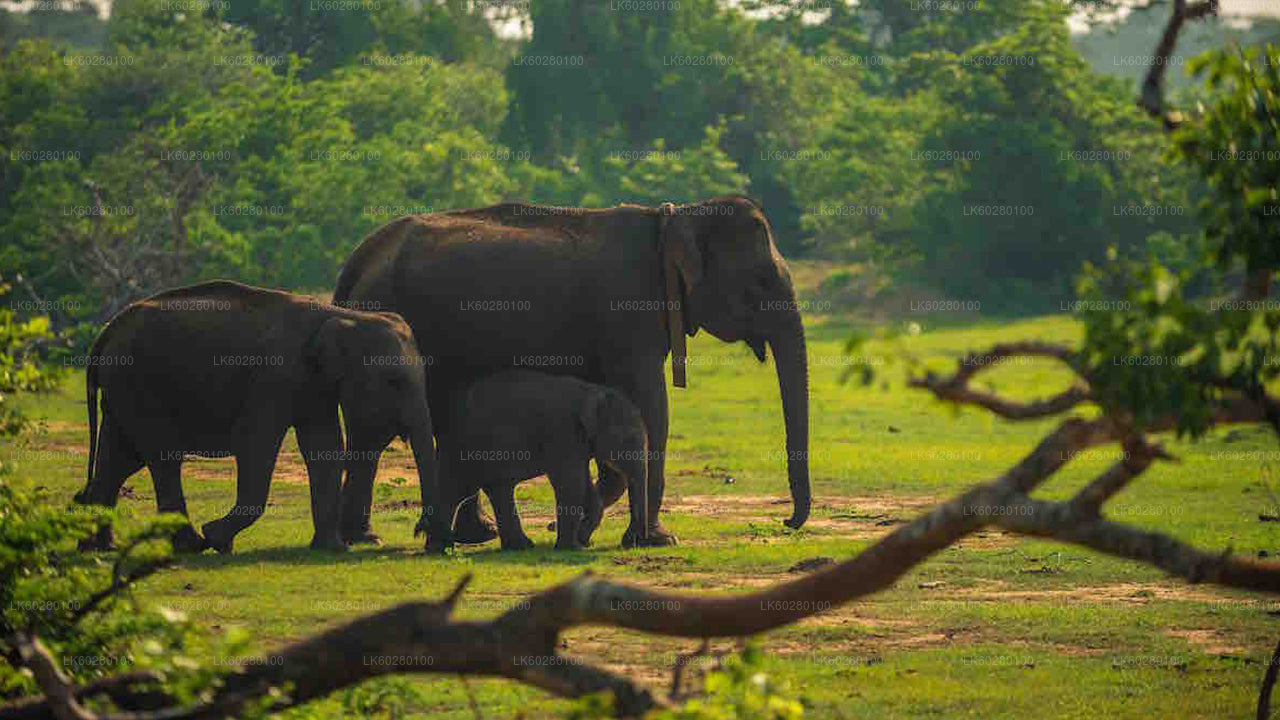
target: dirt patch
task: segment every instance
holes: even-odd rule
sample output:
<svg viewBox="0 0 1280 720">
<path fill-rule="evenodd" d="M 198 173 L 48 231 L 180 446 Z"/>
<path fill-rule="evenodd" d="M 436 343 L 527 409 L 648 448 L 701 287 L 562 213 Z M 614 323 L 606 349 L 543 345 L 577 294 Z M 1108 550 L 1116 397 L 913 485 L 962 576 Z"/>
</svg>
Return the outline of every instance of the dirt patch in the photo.
<svg viewBox="0 0 1280 720">
<path fill-rule="evenodd" d="M 680 656 L 691 652 L 696 646 L 689 647 L 688 641 L 661 641 L 650 637 L 641 639 L 629 634 L 585 631 L 571 633 L 562 641 L 559 652 L 565 655 L 583 659 L 590 663 L 638 681 L 643 686 L 651 689 L 655 695 L 665 697 L 670 687 L 674 665 L 681 661 Z M 690 668 L 684 674 L 685 679 L 692 676 Z M 686 689 L 690 688 L 690 683 L 683 683 Z"/>
<path fill-rule="evenodd" d="M 1246 648 L 1231 643 L 1222 631 L 1209 629 L 1181 630 L 1166 629 L 1163 634 L 1169 637 L 1181 638 L 1191 645 L 1199 648 L 1209 655 L 1232 655 L 1246 652 Z"/>
<path fill-rule="evenodd" d="M 940 498 L 933 496 L 911 496 L 888 495 L 884 496 L 841 496 L 825 498 L 813 505 L 813 513 L 829 514 L 830 521 L 875 522 L 884 520 L 904 521 L 918 514 L 922 510 L 936 504 Z M 758 495 L 679 495 L 671 494 L 663 509 L 697 515 L 726 515 L 747 517 L 758 514 L 763 517 L 773 518 L 778 506 L 790 506 L 791 499 L 784 496 Z"/>
<path fill-rule="evenodd" d="M 83 456 L 87 459 L 87 440 L 83 441 L 70 440 L 66 441 L 57 441 L 46 437 L 36 436 L 32 445 L 43 453 L 60 457 L 68 457 Z"/>
<path fill-rule="evenodd" d="M 650 580 L 645 583 L 653 586 L 674 589 L 700 588 L 715 592 L 740 588 L 758 589 L 773 586 L 788 578 L 778 575 L 742 575 L 729 578 L 719 574 L 709 573 L 680 573 L 669 577 Z"/>
<path fill-rule="evenodd" d="M 878 539 L 936 505 L 942 498 L 926 495 L 886 495 L 880 496 L 836 496 L 827 498 L 813 505 L 813 515 L 804 526 L 805 530 L 821 536 L 855 540 Z M 779 515 L 779 508 L 791 506 L 790 498 L 783 496 L 755 495 L 673 495 L 664 504 L 663 512 L 709 517 L 719 517 L 759 524 L 774 529 Z M 985 530 L 967 537 L 955 544 L 955 548 L 977 550 L 1011 547 L 1019 541 L 1016 536 L 995 530 Z"/>
<path fill-rule="evenodd" d="M 1217 604 L 1251 604 L 1255 601 L 1214 592 L 1206 588 L 1145 583 L 1125 583 L 1101 586 L 1087 586 L 1056 590 L 1043 590 L 1033 591 L 1009 589 L 1003 581 L 992 581 L 984 589 L 954 589 L 948 593 L 948 599 L 979 602 L 1005 602 L 1021 600 L 1061 605 L 1076 605 L 1094 603 L 1144 605 L 1154 601 L 1178 601 Z"/>
<path fill-rule="evenodd" d="M 692 564 L 692 561 L 686 558 L 674 556 L 658 556 L 639 555 L 635 556 L 613 557 L 614 565 L 630 567 L 639 572 L 650 573 L 668 571 L 677 571 Z M 721 579 L 720 576 L 707 576 Z"/>
</svg>

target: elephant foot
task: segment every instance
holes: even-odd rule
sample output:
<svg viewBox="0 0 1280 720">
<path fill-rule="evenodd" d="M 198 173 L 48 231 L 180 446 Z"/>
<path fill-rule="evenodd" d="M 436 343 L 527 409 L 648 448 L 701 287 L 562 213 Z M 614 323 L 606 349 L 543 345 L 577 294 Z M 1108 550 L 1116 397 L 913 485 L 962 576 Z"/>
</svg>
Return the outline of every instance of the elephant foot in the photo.
<svg viewBox="0 0 1280 720">
<path fill-rule="evenodd" d="M 434 541 L 429 538 L 425 542 L 424 549 L 425 554 L 430 555 L 442 556 L 446 554 L 448 550 L 453 547 L 453 542 L 448 542 Z"/>
<path fill-rule="evenodd" d="M 230 554 L 233 549 L 234 534 L 224 537 L 223 532 L 219 528 L 218 521 L 214 521 L 203 525 L 200 532 L 205 536 L 206 546 L 212 548 L 221 554 Z"/>
<path fill-rule="evenodd" d="M 477 506 L 476 512 L 471 514 L 464 512 L 459 514 L 453 530 L 454 540 L 461 544 L 480 544 L 491 540 L 499 536 L 496 525 L 490 520 L 482 515 Z"/>
<path fill-rule="evenodd" d="M 367 529 L 359 533 L 353 535 L 343 534 L 342 539 L 347 545 L 366 544 L 371 544 L 379 547 L 383 544 L 380 536 Z"/>
<path fill-rule="evenodd" d="M 536 545 L 525 535 L 521 535 L 513 538 L 509 538 L 501 540 L 501 549 L 505 551 L 515 551 L 532 549 Z"/>
<path fill-rule="evenodd" d="M 112 532 L 109 527 L 104 527 L 97 531 L 92 535 L 79 541 L 77 548 L 79 552 L 105 552 L 115 549 Z"/>
<path fill-rule="evenodd" d="M 197 554 L 202 552 L 208 545 L 205 538 L 201 537 L 192 526 L 189 525 L 177 531 L 171 539 L 171 543 L 175 553 L 184 554 Z"/>
<path fill-rule="evenodd" d="M 794 530 L 799 530 L 805 523 L 808 517 L 808 511 L 801 513 L 796 511 L 791 518 L 783 521 L 784 525 Z"/>
<path fill-rule="evenodd" d="M 348 551 L 347 543 L 335 536 L 326 538 L 322 538 L 318 536 L 311 541 L 310 546 L 311 550 L 318 550 L 328 552 L 343 553 Z"/>
<path fill-rule="evenodd" d="M 575 537 L 565 542 L 563 542 L 558 539 L 555 545 L 555 549 L 558 551 L 570 551 L 586 549 L 586 546 Z"/>
<path fill-rule="evenodd" d="M 621 544 L 623 548 L 673 546 L 678 544 L 678 538 L 658 525 L 650 528 L 647 533 L 647 537 L 637 538 L 632 528 L 628 528 L 623 537 Z"/>
</svg>

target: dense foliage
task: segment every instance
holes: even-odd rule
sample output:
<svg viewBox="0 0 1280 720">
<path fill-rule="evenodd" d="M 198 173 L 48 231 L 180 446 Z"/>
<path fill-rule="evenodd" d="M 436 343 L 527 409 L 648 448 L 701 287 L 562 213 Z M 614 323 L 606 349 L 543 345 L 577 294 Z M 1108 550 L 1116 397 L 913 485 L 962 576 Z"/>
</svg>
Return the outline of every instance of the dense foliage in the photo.
<svg viewBox="0 0 1280 720">
<path fill-rule="evenodd" d="M 1266 296 L 1266 282 L 1258 292 L 1199 301 L 1188 292 L 1206 268 L 1244 271 L 1245 277 L 1273 275 L 1280 257 L 1280 48 L 1269 45 L 1262 49 L 1214 51 L 1196 60 L 1192 69 L 1206 77 L 1215 101 L 1203 106 L 1174 133 L 1171 156 L 1200 174 L 1209 189 L 1198 206 L 1204 237 L 1183 238 L 1184 256 L 1154 252 L 1144 259 L 1127 259 L 1112 251 L 1112 261 L 1090 269 L 1080 280 L 1087 340 L 1082 359 L 1093 371 L 1092 383 L 1113 407 L 1129 411 L 1140 426 L 1160 417 L 1176 417 L 1178 432 L 1199 436 L 1211 425 L 1210 402 L 1231 389 L 1262 400 L 1265 385 L 1280 375 L 1280 307 Z M 1279 413 L 1269 419 L 1280 433 Z"/>
<path fill-rule="evenodd" d="M 127 301 L 166 285 L 218 276 L 289 288 L 328 289 L 349 249 L 366 233 L 398 215 L 479 205 L 507 199 L 589 206 L 691 200 L 737 190 L 763 199 L 784 253 L 874 262 L 883 270 L 1002 313 L 1055 309 L 1084 261 L 1101 262 L 1107 247 L 1143 248 L 1148 234 L 1190 232 L 1188 214 L 1124 214 L 1123 208 L 1179 208 L 1189 203 L 1196 185 L 1155 150 L 1155 141 L 1132 106 L 1133 87 L 1093 70 L 1071 45 L 1061 4 L 1050 0 L 984 0 L 962 13 L 943 3 L 928 12 L 908 12 L 895 0 L 813 14 L 804 3 L 691 0 L 645 9 L 563 0 L 500 3 L 388 1 L 329 12 L 299 0 L 189 4 L 203 11 L 179 12 L 165 0 L 119 0 L 105 22 L 86 9 L 0 15 L 0 179 L 0 274 L 22 274 L 43 299 L 79 310 L 55 312 L 55 325 L 102 319 Z"/>
<path fill-rule="evenodd" d="M 16 404 L 19 394 L 49 392 L 55 388 L 62 376 L 58 367 L 40 363 L 40 346 L 53 340 L 48 316 L 38 315 L 22 320 L 14 309 L 0 307 L 0 437 L 14 435 L 28 428 L 29 421 Z M 9 287 L 0 282 L 0 294 Z"/>
</svg>

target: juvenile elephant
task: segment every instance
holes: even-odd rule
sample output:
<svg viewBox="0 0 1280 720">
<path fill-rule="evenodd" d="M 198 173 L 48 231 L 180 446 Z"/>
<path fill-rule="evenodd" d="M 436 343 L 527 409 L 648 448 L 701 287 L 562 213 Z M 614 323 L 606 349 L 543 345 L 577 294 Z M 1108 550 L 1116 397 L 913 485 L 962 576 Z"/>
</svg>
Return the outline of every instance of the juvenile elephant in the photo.
<svg viewBox="0 0 1280 720">
<path fill-rule="evenodd" d="M 458 393 L 449 407 L 449 429 L 442 434 L 439 448 L 441 493 L 451 506 L 483 489 L 493 504 L 502 549 L 527 549 L 534 545 L 524 532 L 514 506 L 514 486 L 521 481 L 546 473 L 555 492 L 557 527 L 556 549 L 576 549 L 586 546 L 602 518 L 604 507 L 590 477 L 588 463 L 593 457 L 600 468 L 609 467 L 627 481 L 632 525 L 646 528 L 647 437 L 639 411 L 625 396 L 614 390 L 572 378 L 524 370 L 507 370 L 483 378 Z"/>
<path fill-rule="evenodd" d="M 203 525 L 203 538 L 188 524 L 173 541 L 180 551 L 198 551 L 207 546 L 229 553 L 236 534 L 254 522 L 264 511 L 277 454 L 287 430 L 293 426 L 309 475 L 314 532 L 311 547 L 338 551 L 346 547 L 340 536 L 340 489 L 345 457 L 338 407 L 348 427 L 381 439 L 382 447 L 397 435 L 409 438 L 417 464 L 424 512 L 438 503 L 432 420 L 426 403 L 424 363 L 407 324 L 396 314 L 356 312 L 310 298 L 223 281 L 213 281 L 162 292 L 135 303 L 118 313 L 99 334 L 87 358 L 86 387 L 89 417 L 89 469 L 87 486 L 76 496 L 79 501 L 114 508 L 123 482 L 145 465 L 151 472 L 159 511 L 188 514 L 180 480 L 183 455 L 235 456 L 237 468 L 236 505 L 226 516 Z M 433 525 L 433 540 L 448 545 L 450 528 L 442 521 Z M 110 546 L 111 537 L 103 533 L 85 546 Z M 97 424 L 99 388 L 102 392 L 102 427 Z"/>
<path fill-rule="evenodd" d="M 590 209 L 511 204 L 399 218 L 370 234 L 356 249 L 343 267 L 334 296 L 335 303 L 355 302 L 401 313 L 422 342 L 425 337 L 442 350 L 428 373 L 431 399 L 446 398 L 478 377 L 521 364 L 520 358 L 537 357 L 555 360 L 547 371 L 617 388 L 636 404 L 643 417 L 652 454 L 648 467 L 648 528 L 629 527 L 628 537 L 651 546 L 676 542 L 659 524 L 668 423 L 665 359 L 671 355 L 675 385 L 684 387 L 685 338 L 702 328 L 725 342 L 745 341 L 761 362 L 772 352 L 780 391 L 788 477 L 794 512 L 785 524 L 798 529 L 807 520 L 811 502 L 807 452 L 809 424 L 807 354 L 800 309 L 787 265 L 779 253 L 762 207 L 746 197 L 730 196 L 687 205 Z M 365 463 L 350 472 L 343 490 L 344 537 L 352 541 L 373 538 L 368 522 L 376 464 Z M 472 501 L 460 509 L 455 536 L 460 543 L 491 538 Z M 619 478 L 605 467 L 598 486 L 606 507 L 625 490 Z"/>
</svg>

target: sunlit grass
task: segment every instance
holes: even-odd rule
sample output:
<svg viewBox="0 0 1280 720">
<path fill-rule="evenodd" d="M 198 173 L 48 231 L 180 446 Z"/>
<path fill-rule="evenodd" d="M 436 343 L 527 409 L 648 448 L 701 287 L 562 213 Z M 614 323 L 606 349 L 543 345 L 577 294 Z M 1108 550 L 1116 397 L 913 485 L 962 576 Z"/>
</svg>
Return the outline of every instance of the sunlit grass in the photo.
<svg viewBox="0 0 1280 720">
<path fill-rule="evenodd" d="M 624 552 L 616 547 L 625 525 L 625 501 L 611 511 L 586 552 L 556 553 L 546 517 L 525 520 L 537 550 L 502 554 L 494 543 L 444 559 L 423 557 L 411 534 L 417 508 L 385 508 L 416 496 L 416 487 L 379 486 L 374 526 L 388 544 L 335 556 L 307 551 L 312 528 L 305 484 L 276 482 L 267 516 L 237 539 L 235 555 L 190 558 L 144 583 L 142 597 L 180 607 L 207 625 L 249 627 L 264 649 L 397 602 L 438 597 L 467 573 L 475 577 L 458 616 L 470 619 L 492 617 L 523 595 L 588 571 L 686 592 L 741 592 L 797 576 L 788 570 L 802 559 L 850 557 L 928 505 L 998 475 L 1031 450 L 1061 419 L 1011 424 L 974 410 L 956 411 L 905 385 L 905 358 L 948 372 L 963 354 L 1003 341 L 1031 338 L 1076 343 L 1080 327 L 1065 317 L 939 329 L 924 316 L 919 334 L 865 343 L 858 356 L 884 359 L 871 386 L 840 382 L 847 324 L 814 324 L 810 330 L 814 511 L 810 525 L 797 534 L 779 524 L 788 514 L 782 419 L 773 366 L 760 366 L 749 350 L 699 335 L 690 343 L 689 389 L 672 390 L 666 525 L 682 539 L 678 547 Z M 894 589 L 764 637 L 771 668 L 791 680 L 815 717 L 915 718 L 920 716 L 1002 718 L 1242 717 L 1249 715 L 1267 655 L 1275 640 L 1274 605 L 1253 596 L 1173 583 L 1152 569 L 1054 543 L 1016 539 L 991 530 L 942 552 L 907 575 Z M 1212 551 L 1280 553 L 1280 524 L 1259 522 L 1258 513 L 1276 512 L 1263 485 L 1265 464 L 1280 457 L 1275 440 L 1258 427 L 1216 431 L 1199 444 L 1167 440 L 1180 463 L 1160 463 L 1113 503 L 1112 514 L 1134 524 L 1164 530 Z M 76 374 L 57 396 L 26 401 L 33 414 L 49 421 L 46 434 L 0 444 L 0 458 L 67 500 L 84 483 L 85 414 L 82 375 Z M 666 674 L 670 653 L 691 651 L 696 644 L 586 627 L 570 633 L 568 650 L 621 668 Z M 500 680 L 469 683 L 487 716 L 552 715 L 566 704 Z M 1072 381 L 1066 371 L 1045 361 L 996 368 L 980 378 L 1016 398 L 1050 394 Z M 210 478 L 185 482 L 193 520 L 198 525 L 224 513 L 234 499 L 232 464 L 224 460 Z M 1074 461 L 1039 493 L 1046 498 L 1064 498 L 1116 457 L 1112 447 Z M 420 684 L 434 703 L 430 717 L 471 717 L 463 687 L 456 679 L 423 679 Z M 138 519 L 154 515 L 154 498 L 145 472 L 130 480 L 135 496 L 120 503 Z M 518 500 L 544 506 L 553 499 L 547 483 L 520 485 Z"/>
</svg>

